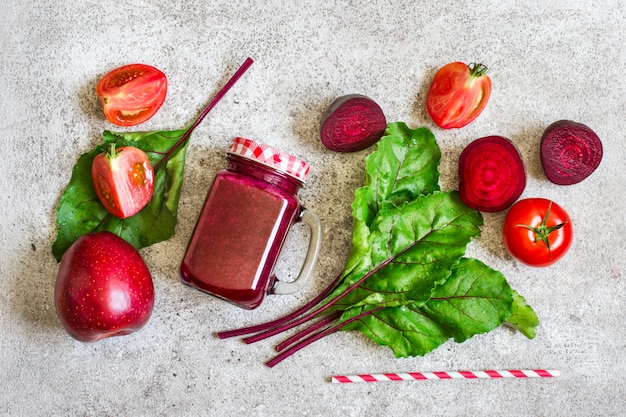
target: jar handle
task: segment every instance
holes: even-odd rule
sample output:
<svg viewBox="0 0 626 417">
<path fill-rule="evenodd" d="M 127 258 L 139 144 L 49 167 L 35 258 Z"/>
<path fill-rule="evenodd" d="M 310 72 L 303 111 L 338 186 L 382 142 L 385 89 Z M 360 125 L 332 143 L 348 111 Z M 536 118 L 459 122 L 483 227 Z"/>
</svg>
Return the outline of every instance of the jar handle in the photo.
<svg viewBox="0 0 626 417">
<path fill-rule="evenodd" d="M 304 208 L 299 218 L 308 225 L 311 230 L 309 245 L 303 265 L 297 278 L 291 282 L 285 282 L 277 280 L 271 293 L 282 295 L 295 293 L 303 288 L 307 283 L 309 278 L 312 274 L 315 265 L 320 251 L 321 243 L 322 227 L 319 219 L 314 213 Z"/>
</svg>

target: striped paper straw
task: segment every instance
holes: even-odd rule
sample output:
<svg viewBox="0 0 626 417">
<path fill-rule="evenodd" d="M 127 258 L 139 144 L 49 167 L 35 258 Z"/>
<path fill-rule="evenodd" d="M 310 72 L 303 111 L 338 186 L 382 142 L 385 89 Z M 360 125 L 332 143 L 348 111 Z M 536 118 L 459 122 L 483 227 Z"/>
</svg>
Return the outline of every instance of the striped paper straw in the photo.
<svg viewBox="0 0 626 417">
<path fill-rule="evenodd" d="M 550 370 L 536 369 L 534 370 L 499 370 L 444 372 L 421 372 L 399 373 L 366 374 L 333 376 L 331 382 L 336 383 L 382 382 L 403 381 L 437 380 L 456 379 L 489 379 L 512 378 L 548 378 L 560 376 L 560 370 Z"/>
</svg>

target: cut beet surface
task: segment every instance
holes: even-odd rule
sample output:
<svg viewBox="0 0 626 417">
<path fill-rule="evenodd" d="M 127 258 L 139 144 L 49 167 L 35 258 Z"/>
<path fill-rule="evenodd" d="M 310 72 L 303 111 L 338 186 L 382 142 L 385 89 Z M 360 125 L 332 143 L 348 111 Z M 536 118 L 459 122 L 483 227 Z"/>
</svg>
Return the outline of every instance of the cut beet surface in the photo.
<svg viewBox="0 0 626 417">
<path fill-rule="evenodd" d="M 545 175 L 551 182 L 560 185 L 572 185 L 580 182 L 593 173 L 599 165 L 603 155 L 603 146 L 595 132 L 586 125 L 568 120 L 561 120 L 553 123 L 545 129 L 541 142 L 541 161 Z"/>
<path fill-rule="evenodd" d="M 339 152 L 351 152 L 364 149 L 376 143 L 382 136 L 386 128 L 386 119 L 382 110 L 378 104 L 371 99 L 365 96 L 353 94 L 340 97 L 331 104 L 322 115 L 320 127 L 320 135 L 321 141 L 328 149 Z"/>
<path fill-rule="evenodd" d="M 520 196 L 525 189 L 526 181 L 526 171 L 520 155 L 514 144 L 508 139 L 501 136 L 490 136 L 477 139 L 469 144 L 462 152 L 459 161 L 459 190 L 462 201 L 470 207 L 483 212 L 499 212 L 511 206 Z"/>
</svg>

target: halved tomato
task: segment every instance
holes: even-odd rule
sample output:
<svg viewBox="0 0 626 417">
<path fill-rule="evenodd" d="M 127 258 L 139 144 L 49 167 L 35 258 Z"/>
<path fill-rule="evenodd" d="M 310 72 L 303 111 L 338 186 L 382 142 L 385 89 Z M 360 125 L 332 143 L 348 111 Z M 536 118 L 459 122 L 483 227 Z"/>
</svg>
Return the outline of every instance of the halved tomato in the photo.
<svg viewBox="0 0 626 417">
<path fill-rule="evenodd" d="M 452 62 L 439 69 L 435 75 L 430 87 L 427 97 L 426 105 L 428 113 L 436 124 L 443 129 L 460 128 L 475 120 L 484 109 L 489 99 L 491 91 L 491 79 L 486 73 L 488 68 L 481 64 L 473 64 L 467 65 L 461 62 Z"/>
<path fill-rule="evenodd" d="M 151 118 L 161 107 L 165 99 L 167 91 L 167 79 L 164 73 L 155 67 L 143 64 L 130 64 L 113 70 L 102 77 L 96 87 L 96 92 L 102 104 L 105 116 L 111 123 L 121 126 L 133 126 L 144 122 Z"/>
<path fill-rule="evenodd" d="M 140 149 L 130 146 L 115 148 L 115 144 L 111 144 L 111 152 L 105 152 L 97 155 L 92 162 L 91 173 L 93 183 L 97 196 L 106 209 L 112 214 L 123 219 L 130 217 L 146 206 L 152 197 L 154 189 L 154 170 L 146 153 Z"/>
</svg>

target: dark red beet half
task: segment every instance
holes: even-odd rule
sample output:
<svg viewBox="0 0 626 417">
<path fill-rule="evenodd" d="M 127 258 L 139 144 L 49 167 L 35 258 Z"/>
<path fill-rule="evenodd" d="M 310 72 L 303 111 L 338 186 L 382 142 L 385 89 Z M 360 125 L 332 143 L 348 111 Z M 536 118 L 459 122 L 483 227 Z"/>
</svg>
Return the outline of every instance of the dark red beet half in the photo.
<svg viewBox="0 0 626 417">
<path fill-rule="evenodd" d="M 382 136 L 386 128 L 386 119 L 382 110 L 378 104 L 366 96 L 353 94 L 340 97 L 329 106 L 322 115 L 320 126 L 320 135 L 321 141 L 328 149 L 339 152 L 351 152 L 364 149 L 376 143 Z"/>
<path fill-rule="evenodd" d="M 489 136 L 477 139 L 469 144 L 460 155 L 459 164 L 459 190 L 462 201 L 470 207 L 483 212 L 499 212 L 509 207 L 519 198 L 526 186 L 526 171 L 521 157 L 515 145 L 507 138 L 500 136 Z"/>
<path fill-rule="evenodd" d="M 551 182 L 560 185 L 572 185 L 580 182 L 593 173 L 599 165 L 603 155 L 603 148 L 602 143 L 596 133 L 586 125 L 568 120 L 561 120 L 553 123 L 545 129 L 542 138 L 540 148 L 541 161 L 545 175 Z"/>
</svg>

